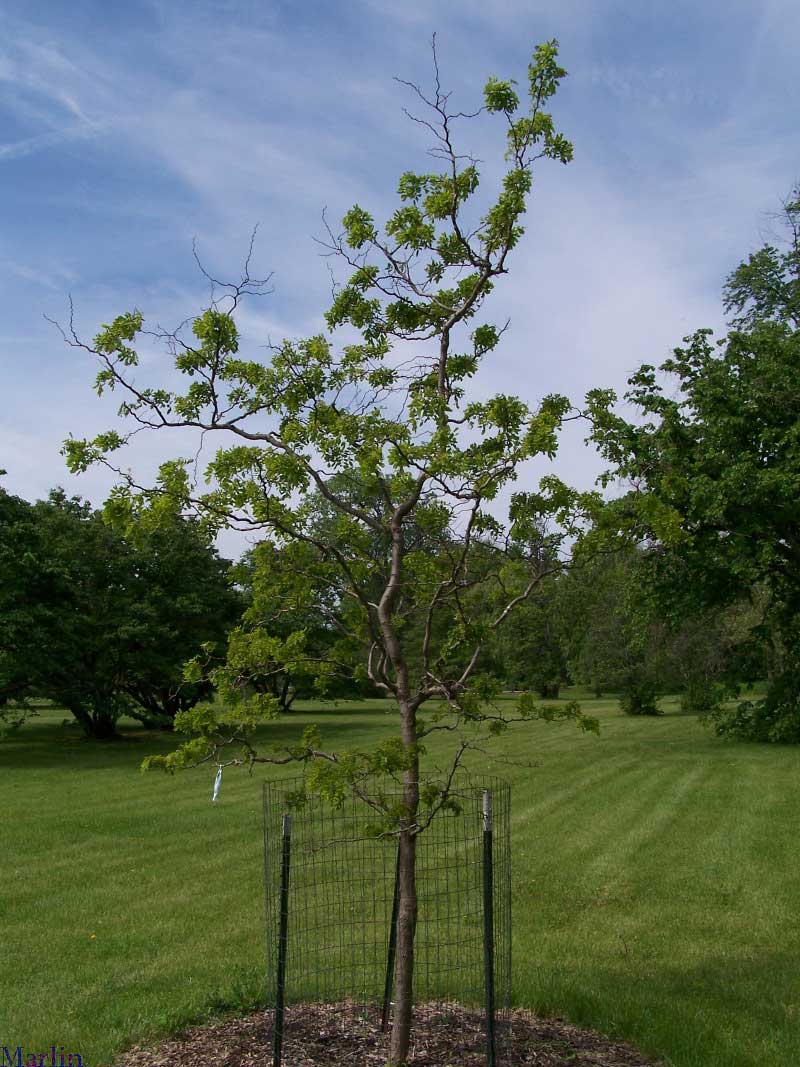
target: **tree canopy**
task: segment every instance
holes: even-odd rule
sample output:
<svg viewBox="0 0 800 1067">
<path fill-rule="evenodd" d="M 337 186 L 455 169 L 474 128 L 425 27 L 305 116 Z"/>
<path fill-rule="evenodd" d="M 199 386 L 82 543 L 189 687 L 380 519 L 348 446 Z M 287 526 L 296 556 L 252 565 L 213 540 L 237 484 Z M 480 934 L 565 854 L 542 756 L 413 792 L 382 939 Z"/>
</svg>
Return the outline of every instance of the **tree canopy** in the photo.
<svg viewBox="0 0 800 1067">
<path fill-rule="evenodd" d="M 130 518 L 124 531 L 110 524 L 87 503 L 55 490 L 47 500 L 31 504 L 0 490 L 0 616 L 4 620 L 0 653 L 0 695 L 18 700 L 31 696 L 45 697 L 68 709 L 88 736 L 111 737 L 123 712 L 151 726 L 171 726 L 177 711 L 189 708 L 210 691 L 207 680 L 195 685 L 183 680 L 183 664 L 207 643 L 223 645 L 226 634 L 241 610 L 241 601 L 227 580 L 228 567 L 194 523 L 175 514 L 168 520 L 162 515 L 158 525 L 149 525 L 142 517 Z"/>
<path fill-rule="evenodd" d="M 658 369 L 644 364 L 631 379 L 627 400 L 637 408 L 642 421 L 628 421 L 613 410 L 613 394 L 596 391 L 589 398 L 595 440 L 612 465 L 610 476 L 627 479 L 635 488 L 609 508 L 607 522 L 657 547 L 656 581 L 665 611 L 701 610 L 759 596 L 764 600 L 759 634 L 783 648 L 783 661 L 766 702 L 751 707 L 752 736 L 775 740 L 800 740 L 800 664 L 794 651 L 800 606 L 800 421 L 798 304 L 800 200 L 796 191 L 785 204 L 784 219 L 789 238 L 785 252 L 767 244 L 732 272 L 725 289 L 726 308 L 732 316 L 730 333 L 714 344 L 709 329 L 698 330 Z"/>
</svg>

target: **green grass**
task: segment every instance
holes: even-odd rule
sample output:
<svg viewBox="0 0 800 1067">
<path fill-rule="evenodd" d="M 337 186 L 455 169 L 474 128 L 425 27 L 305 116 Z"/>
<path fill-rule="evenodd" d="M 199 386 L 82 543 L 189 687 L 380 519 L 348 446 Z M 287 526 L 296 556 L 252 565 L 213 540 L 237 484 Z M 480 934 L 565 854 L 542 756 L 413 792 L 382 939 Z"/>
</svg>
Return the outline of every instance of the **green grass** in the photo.
<svg viewBox="0 0 800 1067">
<path fill-rule="evenodd" d="M 797 845 L 800 822 L 800 750 L 720 742 L 668 703 L 668 714 L 658 719 L 626 719 L 611 701 L 586 701 L 585 708 L 602 719 L 601 737 L 581 736 L 571 727 L 534 724 L 516 728 L 493 745 L 497 759 L 473 759 L 473 769 L 499 774 L 512 782 L 514 873 L 514 982 L 516 1003 L 624 1037 L 676 1067 L 776 1067 L 800 1064 L 800 862 Z M 0 883 L 0 1044 L 38 1049 L 61 1044 L 93 1067 L 134 1041 L 228 1008 L 243 1009 L 258 1002 L 264 977 L 259 774 L 226 772 L 220 805 L 210 804 L 212 770 L 188 772 L 173 778 L 137 772 L 143 755 L 168 748 L 170 742 L 130 727 L 126 741 L 85 743 L 50 710 L 0 744 L 2 812 Z M 295 714 L 270 728 L 270 736 L 289 739 L 307 722 L 321 722 L 329 745 L 366 744 L 394 727 L 386 705 L 379 702 Z M 445 750 L 436 743 L 428 757 L 436 763 Z"/>
</svg>

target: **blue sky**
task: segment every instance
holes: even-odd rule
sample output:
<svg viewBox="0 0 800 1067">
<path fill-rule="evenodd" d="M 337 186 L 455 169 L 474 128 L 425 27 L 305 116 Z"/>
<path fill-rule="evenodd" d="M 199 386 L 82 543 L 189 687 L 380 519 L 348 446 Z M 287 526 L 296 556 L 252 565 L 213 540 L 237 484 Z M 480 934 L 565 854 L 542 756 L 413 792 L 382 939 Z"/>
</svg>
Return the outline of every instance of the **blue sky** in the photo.
<svg viewBox="0 0 800 1067">
<path fill-rule="evenodd" d="M 90 358 L 66 348 L 44 315 L 63 320 L 71 293 L 82 333 L 137 305 L 149 320 L 173 325 L 200 307 L 208 294 L 191 257 L 193 237 L 210 269 L 228 277 L 238 272 L 254 223 L 260 224 L 256 266 L 275 273 L 275 295 L 249 307 L 242 322 L 249 345 L 319 330 L 331 285 L 313 238 L 322 234 L 322 208 L 335 220 L 356 200 L 379 216 L 390 209 L 397 176 L 405 169 L 426 169 L 426 140 L 401 114 L 409 99 L 391 76 L 430 82 L 430 34 L 437 31 L 443 80 L 466 110 L 476 102 L 487 75 L 523 78 L 532 46 L 555 35 L 570 76 L 553 105 L 558 123 L 576 146 L 571 166 L 545 165 L 537 175 L 526 236 L 494 298 L 495 317 L 513 322 L 493 365 L 491 387 L 520 393 L 529 402 L 555 390 L 578 399 L 591 386 L 620 386 L 641 361 L 659 362 L 694 327 L 721 325 L 720 289 L 726 275 L 768 232 L 768 217 L 800 176 L 797 115 L 800 6 L 795 0 L 567 0 L 280 2 L 273 0 L 129 0 L 125 3 L 32 1 L 0 6 L 0 391 L 0 460 L 6 488 L 32 500 L 58 483 L 101 503 L 111 482 L 101 471 L 73 479 L 58 452 L 68 432 L 83 437 L 112 425 L 112 407 L 93 396 Z M 590 484 L 599 466 L 575 433 L 566 441 L 560 472 L 577 483 Z M 138 445 L 134 464 L 145 477 L 176 443 L 154 438 Z M 493 166 L 482 128 L 464 128 L 465 144 Z M 143 375 L 166 373 L 156 350 L 144 353 Z"/>
</svg>

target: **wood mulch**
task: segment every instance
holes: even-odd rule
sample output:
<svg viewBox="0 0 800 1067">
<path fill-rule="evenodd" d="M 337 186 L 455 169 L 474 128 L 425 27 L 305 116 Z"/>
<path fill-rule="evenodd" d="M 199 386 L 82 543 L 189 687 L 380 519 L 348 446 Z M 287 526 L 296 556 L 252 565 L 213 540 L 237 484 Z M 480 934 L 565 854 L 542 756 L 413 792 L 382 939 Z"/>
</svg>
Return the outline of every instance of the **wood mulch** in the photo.
<svg viewBox="0 0 800 1067">
<path fill-rule="evenodd" d="M 387 1045 L 374 1012 L 359 1012 L 353 1004 L 299 1005 L 287 1008 L 282 1067 L 382 1067 L 386 1060 Z M 272 1026 L 270 1014 L 263 1012 L 243 1018 L 228 1019 L 193 1028 L 151 1047 L 136 1046 L 115 1061 L 115 1067 L 268 1067 L 272 1064 Z M 500 1036 L 497 1063 L 503 1067 L 648 1067 L 655 1065 L 631 1047 L 557 1019 L 541 1019 L 517 1010 L 511 1016 L 511 1031 Z M 482 1014 L 453 1005 L 427 1004 L 415 1008 L 414 1050 L 410 1060 L 411 1067 L 486 1067 Z"/>
</svg>

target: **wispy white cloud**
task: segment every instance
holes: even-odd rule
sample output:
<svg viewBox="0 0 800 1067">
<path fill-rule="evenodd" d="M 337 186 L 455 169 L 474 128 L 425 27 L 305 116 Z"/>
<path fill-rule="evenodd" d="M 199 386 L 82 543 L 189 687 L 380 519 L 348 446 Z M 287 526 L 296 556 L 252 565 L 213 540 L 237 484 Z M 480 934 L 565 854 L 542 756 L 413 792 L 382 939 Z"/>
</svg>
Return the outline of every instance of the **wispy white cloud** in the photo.
<svg viewBox="0 0 800 1067">
<path fill-rule="evenodd" d="M 581 72 L 581 77 L 594 86 L 601 87 L 614 97 L 636 107 L 662 110 L 697 106 L 718 107 L 722 99 L 715 89 L 690 77 L 687 71 L 678 66 L 661 65 L 644 68 L 630 61 L 622 64 L 605 62 L 591 65 Z"/>
<path fill-rule="evenodd" d="M 95 127 L 76 126 L 78 127 L 68 127 L 10 143 L 0 144 L 0 160 L 13 160 L 36 154 L 42 150 L 51 148 L 65 142 L 79 140 L 90 136 L 97 131 Z"/>
<path fill-rule="evenodd" d="M 107 90 L 77 65 L 68 59 L 57 46 L 39 43 L 25 36 L 7 39 L 0 57 L 0 80 L 6 87 L 4 105 L 23 123 L 41 131 L 20 139 L 0 145 L 0 159 L 11 160 L 33 154 L 62 142 L 91 136 L 100 132 L 103 124 L 91 114 L 91 105 L 81 104 L 81 97 L 97 101 L 99 92 L 107 97 Z"/>
<path fill-rule="evenodd" d="M 63 267 L 41 266 L 35 266 L 28 263 L 0 262 L 0 268 L 10 272 L 26 282 L 39 287 L 43 287 L 56 293 L 63 294 L 67 286 L 74 285 L 79 276 L 72 270 Z"/>
<path fill-rule="evenodd" d="M 564 62 L 574 73 L 554 106 L 559 120 L 577 141 L 574 165 L 541 169 L 526 236 L 488 311 L 513 324 L 495 361 L 477 384 L 482 391 L 513 390 L 533 401 L 550 391 L 566 392 L 576 399 L 591 385 L 621 386 L 639 361 L 658 361 L 694 326 L 720 324 L 719 288 L 725 274 L 758 239 L 760 217 L 795 177 L 796 130 L 774 106 L 800 38 L 797 4 L 768 0 L 751 16 L 747 3 L 701 5 L 704 26 L 736 34 L 736 69 L 731 73 L 711 38 L 686 51 L 695 15 L 689 3 L 677 4 L 675 18 L 688 24 L 685 36 L 657 39 L 644 8 L 633 25 L 628 4 L 534 3 L 528 1 L 410 0 L 403 5 L 363 0 L 340 12 L 321 8 L 319 28 L 298 10 L 237 0 L 181 5 L 151 0 L 148 24 L 129 50 L 8 18 L 0 67 L 10 131 L 0 157 L 18 177 L 16 212 L 28 212 L 18 230 L 4 232 L 2 257 L 8 282 L 1 309 L 6 337 L 0 339 L 0 389 L 13 399 L 0 449 L 16 490 L 34 496 L 60 480 L 100 500 L 108 485 L 101 474 L 69 481 L 57 453 L 63 436 L 108 428 L 115 408 L 92 397 L 90 365 L 41 326 L 41 312 L 63 313 L 68 288 L 74 290 L 81 328 L 88 336 L 113 314 L 139 305 L 150 321 L 173 325 L 200 307 L 208 295 L 191 259 L 191 238 L 198 236 L 202 258 L 215 273 L 229 277 L 238 271 L 254 222 L 262 222 L 256 253 L 259 270 L 276 270 L 274 297 L 245 307 L 241 321 L 247 349 L 319 330 L 330 290 L 327 269 L 311 237 L 322 233 L 321 211 L 327 204 L 333 223 L 354 200 L 382 215 L 390 209 L 396 175 L 410 166 L 431 167 L 419 130 L 401 118 L 407 100 L 391 75 L 430 81 L 430 33 L 439 29 L 443 75 L 466 106 L 478 98 L 486 74 L 523 73 L 529 45 L 552 34 L 561 37 Z M 597 467 L 574 433 L 566 443 L 562 473 L 587 484 Z M 176 444 L 157 437 L 137 444 L 136 460 L 147 474 Z M 169 382 L 169 370 L 155 346 L 145 346 L 143 373 Z M 46 149 L 52 177 L 30 203 L 25 183 L 43 178 L 38 153 Z M 77 138 L 88 138 L 92 170 L 73 152 Z M 479 130 L 472 148 L 488 160 L 490 147 Z"/>
</svg>

